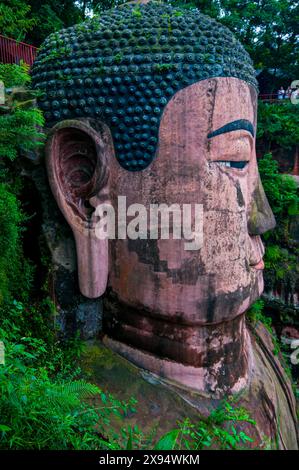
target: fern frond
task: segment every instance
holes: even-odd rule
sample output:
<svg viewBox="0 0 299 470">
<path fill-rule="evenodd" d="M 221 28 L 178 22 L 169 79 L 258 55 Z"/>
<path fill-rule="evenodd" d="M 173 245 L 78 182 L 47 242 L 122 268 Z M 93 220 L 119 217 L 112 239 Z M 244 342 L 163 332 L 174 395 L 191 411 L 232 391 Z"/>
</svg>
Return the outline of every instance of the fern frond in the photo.
<svg viewBox="0 0 299 470">
<path fill-rule="evenodd" d="M 45 390 L 45 400 L 55 408 L 60 408 L 68 410 L 75 408 L 79 406 L 82 400 L 92 397 L 101 393 L 100 389 L 95 385 L 88 383 L 83 380 L 60 384 L 54 384 Z"/>
</svg>

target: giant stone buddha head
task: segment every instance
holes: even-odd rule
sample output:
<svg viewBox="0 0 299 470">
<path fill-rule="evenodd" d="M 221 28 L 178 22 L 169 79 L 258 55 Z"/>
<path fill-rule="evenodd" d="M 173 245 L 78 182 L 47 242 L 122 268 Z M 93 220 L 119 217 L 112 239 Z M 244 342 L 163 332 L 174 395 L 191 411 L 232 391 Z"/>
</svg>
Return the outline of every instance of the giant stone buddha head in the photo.
<svg viewBox="0 0 299 470">
<path fill-rule="evenodd" d="M 151 2 L 145 5 L 126 5 L 79 25 L 51 35 L 45 42 L 34 65 L 33 83 L 44 92 L 40 102 L 50 131 L 47 146 L 47 168 L 52 191 L 61 210 L 73 231 L 76 242 L 80 291 L 87 297 L 105 296 L 105 328 L 107 344 L 140 366 L 183 386 L 210 393 L 239 390 L 246 385 L 251 362 L 250 341 L 245 324 L 244 313 L 263 291 L 263 248 L 260 235 L 275 226 L 275 222 L 259 178 L 255 150 L 257 89 L 254 71 L 249 56 L 229 30 L 196 10 L 186 10 Z M 201 204 L 203 208 L 203 246 L 197 250 L 186 250 L 185 239 L 138 237 L 121 237 L 111 240 L 97 238 L 95 229 L 98 220 L 95 209 L 102 203 L 111 204 L 119 215 L 119 196 L 126 196 L 126 207 L 141 203 L 146 209 L 152 204 L 180 205 Z"/>
</svg>

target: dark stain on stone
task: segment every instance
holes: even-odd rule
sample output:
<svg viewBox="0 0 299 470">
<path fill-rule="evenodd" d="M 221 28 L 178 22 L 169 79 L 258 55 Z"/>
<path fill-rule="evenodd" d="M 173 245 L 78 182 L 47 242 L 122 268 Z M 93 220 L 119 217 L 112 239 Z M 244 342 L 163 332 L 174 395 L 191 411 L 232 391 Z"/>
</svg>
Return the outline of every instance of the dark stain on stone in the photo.
<svg viewBox="0 0 299 470">
<path fill-rule="evenodd" d="M 167 263 L 168 262 L 160 260 L 159 253 L 158 240 L 152 239 L 140 239 L 134 240 L 128 239 L 128 250 L 131 252 L 135 252 L 138 256 L 139 261 L 145 264 L 150 264 L 155 272 L 168 272 Z"/>
<path fill-rule="evenodd" d="M 238 203 L 240 207 L 244 207 L 245 206 L 245 202 L 243 196 L 240 186 L 239 182 L 236 183 L 237 199 Z"/>
<path fill-rule="evenodd" d="M 242 288 L 236 286 L 236 290 L 234 292 L 226 293 L 217 292 L 217 295 L 212 287 L 208 292 L 208 297 L 197 302 L 197 309 L 199 313 L 203 323 L 217 323 L 217 319 L 226 316 L 228 319 L 231 311 L 236 311 L 241 304 L 244 300 L 255 295 L 256 291 L 256 286 L 254 286 L 254 290 L 249 286 Z"/>
<path fill-rule="evenodd" d="M 260 178 L 257 185 L 254 191 L 252 196 L 252 200 L 248 222 L 248 231 L 250 235 L 260 235 L 274 228 L 276 224 L 276 222 L 268 201 L 264 192 Z"/>
<path fill-rule="evenodd" d="M 195 285 L 199 277 L 205 274 L 205 272 L 197 257 L 195 256 L 190 259 L 184 260 L 180 268 L 172 269 L 168 268 L 168 264 L 166 260 L 161 260 L 159 253 L 158 240 L 150 239 L 145 240 L 141 239 L 134 240 L 128 239 L 128 248 L 130 252 L 135 252 L 137 255 L 140 262 L 152 266 L 154 272 L 158 272 L 167 274 L 167 276 L 171 278 L 174 284 L 181 283 L 189 285 Z"/>
</svg>

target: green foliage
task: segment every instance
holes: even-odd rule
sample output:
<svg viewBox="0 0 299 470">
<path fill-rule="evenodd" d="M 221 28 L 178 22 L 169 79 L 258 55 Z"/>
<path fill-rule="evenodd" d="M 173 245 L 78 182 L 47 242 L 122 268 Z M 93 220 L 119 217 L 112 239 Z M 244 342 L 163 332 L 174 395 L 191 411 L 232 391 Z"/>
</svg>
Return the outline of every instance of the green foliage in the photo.
<svg viewBox="0 0 299 470">
<path fill-rule="evenodd" d="M 0 183 L 0 305 L 14 295 L 19 295 L 20 299 L 25 297 L 31 283 L 32 274 L 32 270 L 29 263 L 23 258 L 21 243 L 21 223 L 24 219 L 19 207 L 19 203 L 14 195 L 7 189 L 7 185 Z"/>
<path fill-rule="evenodd" d="M 117 53 L 114 57 L 114 62 L 117 64 L 121 63 L 121 62 L 123 58 L 123 54 L 119 52 L 120 53 Z"/>
<path fill-rule="evenodd" d="M 267 244 L 267 249 L 265 255 L 265 266 L 268 272 L 274 272 L 276 280 L 280 280 L 283 281 L 291 275 L 296 273 L 296 271 L 298 275 L 298 267 L 296 268 L 297 261 L 298 259 L 296 255 L 292 255 L 286 248 L 282 248 L 278 245 Z"/>
<path fill-rule="evenodd" d="M 16 167 L 12 163 L 21 153 L 34 150 L 40 145 L 43 134 L 39 131 L 38 126 L 42 126 L 44 122 L 41 112 L 32 106 L 32 100 L 27 100 L 24 104 L 13 96 L 8 101 L 8 109 L 0 117 L 0 305 L 14 297 L 25 300 L 28 295 L 32 274 L 32 269 L 22 253 L 22 233 L 25 217 L 17 197 L 22 185 L 21 180 L 16 171 Z M 7 85 L 22 85 L 29 82 L 28 73 L 26 66 L 8 65 L 2 66 L 0 68 L 0 78 L 4 80 Z"/>
<path fill-rule="evenodd" d="M 273 158 L 271 154 L 266 154 L 263 158 L 259 160 L 259 170 L 265 191 L 276 219 L 277 224 L 276 229 L 263 235 L 266 249 L 264 259 L 266 268 L 264 273 L 265 285 L 268 290 L 274 290 L 279 286 L 284 286 L 286 292 L 294 292 L 298 279 L 299 274 L 298 261 L 298 249 L 292 238 L 291 228 L 293 218 L 298 212 L 298 193 L 297 186 L 293 178 L 279 173 L 277 163 Z"/>
<path fill-rule="evenodd" d="M 298 274 L 297 259 L 298 254 L 295 245 L 293 245 L 290 233 L 290 228 L 292 219 L 298 212 L 298 202 L 297 185 L 293 178 L 287 175 L 280 174 L 278 170 L 278 164 L 273 158 L 271 154 L 266 154 L 263 158 L 259 160 L 259 170 L 265 191 L 273 212 L 276 218 L 277 226 L 275 230 L 264 235 L 266 243 L 265 263 L 267 270 L 265 274 L 272 277 L 272 284 L 277 280 L 282 280 L 285 282 L 294 282 Z"/>
<path fill-rule="evenodd" d="M 260 299 L 259 299 L 251 305 L 249 309 L 246 313 L 248 319 L 253 325 L 254 326 L 259 322 L 263 323 L 264 325 L 271 334 L 273 333 L 272 328 L 272 319 L 269 317 L 265 316 L 263 312 L 264 308 L 264 302 Z"/>
<path fill-rule="evenodd" d="M 275 79 L 278 74 L 286 80 L 288 86 L 290 81 L 297 78 L 299 74 L 298 51 L 299 1 L 290 0 L 218 0 L 172 0 L 171 3 L 180 6 L 185 6 L 191 8 L 197 7 L 204 13 L 216 19 L 234 32 L 237 37 L 245 47 L 253 60 L 256 69 L 271 70 L 272 80 L 269 84 L 269 93 L 276 86 Z"/>
<path fill-rule="evenodd" d="M 39 351 L 41 360 L 45 360 L 48 358 L 42 354 L 46 344 L 51 351 L 52 356 L 56 355 L 55 344 L 58 341 L 55 338 L 55 332 L 51 320 L 53 316 L 53 307 L 51 303 L 48 299 L 44 299 L 36 304 L 32 302 L 23 302 L 15 300 L 12 300 L 0 306 L 0 320 L 1 328 L 7 332 L 6 337 L 11 341 L 18 342 L 26 338 L 34 340 L 38 338 L 40 349 Z"/>
<path fill-rule="evenodd" d="M 133 9 L 132 14 L 136 19 L 138 19 L 142 18 L 142 13 L 139 7 L 140 6 L 137 6 Z"/>
<path fill-rule="evenodd" d="M 72 51 L 73 50 L 69 47 L 61 47 L 61 46 L 56 49 L 53 49 L 50 54 L 48 54 L 42 61 L 41 59 L 41 63 L 46 63 L 52 61 L 54 58 L 58 63 L 57 59 L 62 59 L 62 60 L 69 55 Z M 61 77 L 63 80 L 63 73 Z"/>
<path fill-rule="evenodd" d="M 78 3 L 73 0 L 64 0 L 63 2 L 56 0 L 50 0 L 42 2 L 35 0 L 30 0 L 26 1 L 20 0 L 2 0 L 0 7 L 0 29 L 1 33 L 9 37 L 27 42 L 39 46 L 44 39 L 51 33 L 80 22 L 84 17 Z"/>
<path fill-rule="evenodd" d="M 155 446 L 155 450 L 201 450 L 205 449 L 230 450 L 235 450 L 245 448 L 248 443 L 252 443 L 254 440 L 242 431 L 238 430 L 238 423 L 247 423 L 255 425 L 255 423 L 244 408 L 238 407 L 234 407 L 230 401 L 224 401 L 216 410 L 212 411 L 208 418 L 200 420 L 194 423 L 187 419 L 179 423 L 178 428 L 174 429 L 162 436 Z"/>
<path fill-rule="evenodd" d="M 289 149 L 299 145 L 299 115 L 298 108 L 287 100 L 284 102 L 275 104 L 265 103 L 259 100 L 258 115 L 257 139 L 261 141 L 266 151 L 270 152 L 274 145 L 287 149 Z"/>
<path fill-rule="evenodd" d="M 272 154 L 268 153 L 263 158 L 258 161 L 259 170 L 263 185 L 266 194 L 273 212 L 275 215 L 278 221 L 282 221 L 289 216 L 296 215 L 298 206 L 297 186 L 294 178 L 279 173 L 277 161 L 273 159 Z"/>
<path fill-rule="evenodd" d="M 36 19 L 31 17 L 31 8 L 26 1 L 20 0 L 1 0 L 0 7 L 0 28 L 1 34 L 8 36 L 20 41 L 24 39 L 27 32 L 31 30 L 36 24 Z"/>
<path fill-rule="evenodd" d="M 100 430 L 109 429 L 110 416 L 119 416 L 129 408 L 127 404 L 111 400 L 106 401 L 106 405 L 96 408 L 90 401 L 91 397 L 96 397 L 100 400 L 107 396 L 96 386 L 81 380 L 58 381 L 52 378 L 45 367 L 37 366 L 41 347 L 40 343 L 34 339 L 24 338 L 16 343 L 8 340 L 6 331 L 0 329 L 0 336 L 5 344 L 5 365 L 0 367 L 0 410 L 1 422 L 0 449 L 57 449 L 61 450 L 70 449 L 101 449 L 103 438 Z"/>
<path fill-rule="evenodd" d="M 88 0 L 86 1 L 81 1 L 80 4 L 85 18 L 87 12 L 87 8 L 88 9 L 100 14 L 106 10 L 108 10 L 111 8 L 120 6 L 128 2 L 126 1 L 128 0 Z"/>
<path fill-rule="evenodd" d="M 38 126 L 42 126 L 44 124 L 44 120 L 40 110 L 35 108 L 29 109 L 22 109 L 22 104 L 16 103 L 12 108 L 11 113 L 0 116 L 0 158 L 7 158 L 14 161 L 20 151 L 25 152 L 34 150 L 40 145 L 43 134 L 38 130 Z"/>
<path fill-rule="evenodd" d="M 164 73 L 166 74 L 168 72 L 174 67 L 173 64 L 168 64 L 164 63 L 166 64 L 155 64 L 154 67 L 155 72 L 163 74 Z"/>
<path fill-rule="evenodd" d="M 0 78 L 4 83 L 6 88 L 24 86 L 30 83 L 29 67 L 26 63 L 21 63 L 21 65 L 11 64 L 6 64 L 0 63 Z"/>
<path fill-rule="evenodd" d="M 32 13 L 34 20 L 36 24 L 35 28 L 27 35 L 27 40 L 36 45 L 39 46 L 42 40 L 44 40 L 47 36 L 53 32 L 61 30 L 65 25 L 65 24 L 60 15 L 63 15 L 63 7 L 61 8 L 59 13 L 53 9 L 53 5 L 50 4 L 50 2 L 42 2 L 42 4 L 39 4 L 39 8 L 35 7 L 35 2 L 31 2 L 32 4 Z M 76 21 L 80 21 L 80 17 L 73 19 Z"/>
<path fill-rule="evenodd" d="M 51 304 L 46 300 L 35 305 L 14 301 L 0 306 L 0 339 L 5 344 L 5 365 L 0 367 L 0 432 L 0 449 L 101 449 L 106 441 L 120 437 L 112 432 L 111 419 L 122 419 L 129 412 L 134 411 L 134 400 L 125 403 L 102 391 L 95 385 L 86 382 L 79 377 L 80 369 L 74 367 L 78 350 L 77 342 L 60 343 L 50 323 L 53 312 Z"/>
<path fill-rule="evenodd" d="M 8 162 L 15 160 L 18 155 L 35 150 L 43 144 L 44 134 L 39 130 L 44 124 L 44 119 L 40 110 L 34 107 L 34 93 L 30 92 L 23 88 L 23 92 L 14 93 L 7 97 L 8 111 L 0 115 L 0 181 L 7 180 L 7 172 L 13 168 Z M 24 65 L 21 66 L 8 64 L 4 65 L 0 65 L 0 79 L 4 81 L 6 87 L 26 85 L 25 84 L 31 81 L 28 72 L 28 67 Z"/>
<path fill-rule="evenodd" d="M 268 316 L 264 313 L 264 303 L 260 298 L 252 305 L 246 313 L 247 318 L 254 328 L 260 322 L 263 324 L 270 334 L 272 341 L 274 346 L 272 351 L 274 355 L 278 355 L 281 351 L 280 343 L 276 333 L 272 325 L 272 318 Z M 282 361 L 282 365 L 287 369 L 286 364 Z M 287 372 L 288 374 L 288 369 Z"/>
<path fill-rule="evenodd" d="M 228 400 L 223 402 L 214 410 L 210 414 L 207 418 L 202 418 L 195 422 L 187 418 L 181 422 L 177 422 L 177 428 L 172 429 L 166 433 L 157 440 L 155 434 L 150 436 L 145 436 L 137 426 L 123 430 L 122 436 L 104 441 L 102 443 L 103 448 L 109 450 L 146 450 L 150 449 L 159 450 L 201 450 L 210 448 L 220 450 L 233 450 L 245 448 L 247 444 L 253 442 L 252 438 L 238 428 L 245 423 L 251 424 L 253 429 L 255 423 L 244 408 L 234 405 L 232 401 Z"/>
</svg>

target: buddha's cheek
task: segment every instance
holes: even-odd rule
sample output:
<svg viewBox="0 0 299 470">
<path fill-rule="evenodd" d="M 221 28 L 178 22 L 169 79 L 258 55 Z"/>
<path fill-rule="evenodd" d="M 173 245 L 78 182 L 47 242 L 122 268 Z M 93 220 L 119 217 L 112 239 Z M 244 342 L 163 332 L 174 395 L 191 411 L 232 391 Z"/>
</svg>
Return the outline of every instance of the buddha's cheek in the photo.
<svg viewBox="0 0 299 470">
<path fill-rule="evenodd" d="M 208 168 L 203 178 L 201 188 L 201 197 L 203 201 L 203 246 L 199 253 L 203 269 L 206 273 L 214 278 L 214 285 L 215 293 L 229 293 L 248 286 L 255 282 L 255 274 L 250 267 L 250 239 L 247 227 L 246 205 L 247 195 L 247 180 L 246 175 L 239 178 L 229 170 L 223 170 L 214 163 L 208 164 Z"/>
<path fill-rule="evenodd" d="M 215 210 L 204 211 L 204 220 L 203 229 L 204 233 L 203 242 L 203 246 L 200 252 L 201 262 L 206 273 L 214 277 L 214 284 L 216 292 L 228 293 L 249 285 L 252 281 L 252 271 L 249 265 L 248 258 L 248 235 L 246 229 L 246 217 L 245 212 L 231 212 L 227 210 Z"/>
<path fill-rule="evenodd" d="M 246 311 L 253 302 L 259 297 L 263 290 L 263 275 L 261 270 L 257 270 L 250 266 L 250 258 L 252 246 L 251 239 L 247 229 L 247 219 L 245 211 L 212 208 L 204 211 L 203 232 L 203 245 L 199 253 L 199 264 L 205 279 L 209 279 L 209 283 L 202 295 L 202 301 L 198 305 L 203 321 L 219 321 L 233 317 Z M 213 304 L 213 319 L 210 318 L 206 302 L 208 298 L 208 304 Z"/>
</svg>

